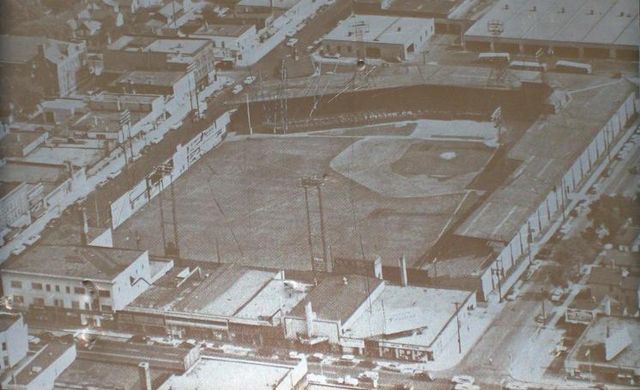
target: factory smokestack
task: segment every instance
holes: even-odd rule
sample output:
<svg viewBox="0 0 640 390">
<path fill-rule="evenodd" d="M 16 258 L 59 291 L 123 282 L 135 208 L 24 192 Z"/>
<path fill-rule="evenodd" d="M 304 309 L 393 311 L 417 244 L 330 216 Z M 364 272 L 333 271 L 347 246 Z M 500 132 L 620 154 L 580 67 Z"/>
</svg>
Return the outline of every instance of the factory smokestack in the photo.
<svg viewBox="0 0 640 390">
<path fill-rule="evenodd" d="M 88 245 L 88 236 L 89 232 L 87 214 L 86 215 L 86 210 L 83 206 L 81 209 L 81 221 L 82 225 L 81 240 L 81 245 L 85 246 Z"/>
<path fill-rule="evenodd" d="M 382 262 L 381 257 L 377 256 L 374 261 L 374 270 L 373 268 L 374 277 L 378 279 L 383 279 Z"/>
<path fill-rule="evenodd" d="M 307 336 L 311 338 L 314 332 L 314 315 L 312 307 L 312 303 L 310 301 L 306 303 L 305 308 L 305 314 L 306 324 Z"/>
<path fill-rule="evenodd" d="M 144 390 L 152 390 L 152 384 L 150 372 L 149 363 L 147 362 L 142 362 L 138 364 L 138 369 L 140 384 L 140 388 Z"/>
<path fill-rule="evenodd" d="M 406 258 L 404 254 L 400 257 L 399 264 L 400 273 L 401 285 L 403 286 L 407 286 L 408 284 L 407 272 L 406 263 Z"/>
</svg>

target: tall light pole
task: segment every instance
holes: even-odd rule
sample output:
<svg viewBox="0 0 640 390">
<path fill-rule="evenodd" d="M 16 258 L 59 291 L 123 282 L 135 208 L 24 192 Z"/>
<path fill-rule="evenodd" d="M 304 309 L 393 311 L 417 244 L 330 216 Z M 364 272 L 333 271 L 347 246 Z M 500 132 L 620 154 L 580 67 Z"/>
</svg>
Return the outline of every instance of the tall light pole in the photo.
<svg viewBox="0 0 640 390">
<path fill-rule="evenodd" d="M 323 256 L 323 260 L 325 264 L 325 270 L 328 271 L 332 270 L 332 269 L 328 255 L 328 250 L 326 241 L 326 237 L 324 219 L 324 214 L 322 196 L 322 187 L 324 184 L 324 177 L 314 176 L 309 177 L 303 177 L 300 182 L 305 190 L 305 196 L 307 207 L 308 222 L 310 217 L 308 205 L 308 188 L 314 188 L 317 190 L 318 198 L 318 204 L 320 216 L 320 223 L 322 246 Z M 310 222 L 309 223 L 308 227 L 309 237 L 309 243 L 311 243 Z"/>
</svg>

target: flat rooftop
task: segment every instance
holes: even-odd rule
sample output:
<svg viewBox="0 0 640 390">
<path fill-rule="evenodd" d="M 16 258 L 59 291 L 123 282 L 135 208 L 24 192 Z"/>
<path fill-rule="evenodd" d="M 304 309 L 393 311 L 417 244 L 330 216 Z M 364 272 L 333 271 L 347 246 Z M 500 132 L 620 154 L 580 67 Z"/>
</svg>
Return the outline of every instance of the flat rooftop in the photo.
<svg viewBox="0 0 640 390">
<path fill-rule="evenodd" d="M 10 313 L 0 312 L 0 332 L 2 332 L 6 330 L 19 320 L 21 316 L 16 314 Z"/>
<path fill-rule="evenodd" d="M 636 90 L 635 86 L 624 80 L 613 83 L 601 79 L 584 76 L 575 76 L 570 86 L 566 83 L 572 81 L 557 74 L 550 74 L 546 77 L 567 89 L 580 92 L 573 94 L 567 105 L 554 114 L 549 114 L 535 122 L 508 152 L 507 157 L 521 163 L 502 187 L 497 190 L 468 218 L 456 230 L 457 235 L 503 242 L 508 242 L 514 237 L 518 230 L 570 168 L 578 157 L 592 141 L 595 136 L 605 125 L 627 97 Z"/>
<path fill-rule="evenodd" d="M 301 177 L 326 175 L 322 192 L 327 241 L 335 258 L 362 258 L 361 238 L 366 257 L 381 256 L 385 265 L 396 266 L 398 258 L 404 253 L 410 266 L 416 263 L 438 239 L 451 220 L 456 220 L 459 208 L 473 207 L 477 193 L 469 189 L 474 177 L 482 171 L 495 151 L 481 142 L 444 141 L 429 137 L 447 121 L 389 124 L 375 129 L 376 135 L 366 135 L 367 127 L 356 127 L 351 135 L 318 134 L 229 138 L 213 151 L 207 154 L 174 183 L 182 256 L 188 259 L 212 262 L 219 262 L 279 269 L 310 270 L 305 201 Z M 142 247 L 150 248 L 151 253 L 162 253 L 158 202 L 153 202 L 116 229 L 114 237 L 117 246 L 134 245 L 126 238 L 128 229 L 140 231 Z M 314 257 L 322 257 L 317 196 L 315 190 L 310 190 L 310 209 Z M 451 121 L 453 137 L 468 133 L 474 128 L 484 133 L 486 123 Z M 407 126 L 414 128 L 407 135 Z"/>
<path fill-rule="evenodd" d="M 29 385 L 33 380 L 39 376 L 42 371 L 33 370 L 36 367 L 40 367 L 41 370 L 45 370 L 61 357 L 66 352 L 71 348 L 75 348 L 75 344 L 69 343 L 64 343 L 60 341 L 51 341 L 39 351 L 33 359 L 26 365 L 19 368 L 19 371 L 12 382 L 19 385 Z"/>
<path fill-rule="evenodd" d="M 392 12 L 411 12 L 421 16 L 442 17 L 446 17 L 462 3 L 462 0 L 393 0 L 389 6 L 385 10 Z"/>
<path fill-rule="evenodd" d="M 346 322 L 353 314 L 368 298 L 371 292 L 384 282 L 380 279 L 356 275 L 332 275 L 322 280 L 306 297 L 306 298 L 293 309 L 290 314 L 291 316 L 305 318 L 305 306 L 307 302 L 311 302 L 313 311 L 319 320 L 326 320 Z"/>
<path fill-rule="evenodd" d="M 13 256 L 4 263 L 2 270 L 8 272 L 28 273 L 34 275 L 50 276 L 68 278 L 78 278 L 111 281 L 141 256 L 145 251 L 87 246 L 38 245 L 29 248 L 18 256 Z"/>
<path fill-rule="evenodd" d="M 305 297 L 305 291 L 293 291 L 286 288 L 276 272 L 256 270 L 231 264 L 226 264 L 214 269 L 196 271 L 192 269 L 174 269 L 162 278 L 129 305 L 132 310 L 141 309 L 157 309 L 166 312 L 176 312 L 257 320 L 270 320 L 282 309 L 287 312 Z M 188 274 L 196 272 L 187 279 Z"/>
<path fill-rule="evenodd" d="M 589 326 L 588 326 L 571 351 L 567 359 L 575 362 L 579 362 L 585 365 L 592 364 L 595 366 L 607 366 L 612 368 L 627 369 L 632 369 L 636 370 L 640 365 L 640 326 L 637 318 L 599 317 Z M 604 344 L 606 339 L 607 331 L 614 338 L 622 339 L 628 336 L 632 342 L 628 346 L 610 360 L 606 362 L 605 355 L 605 348 Z M 588 349 L 592 352 L 587 354 Z"/>
<path fill-rule="evenodd" d="M 131 71 L 124 74 L 115 80 L 114 84 L 149 85 L 163 87 L 172 87 L 180 80 L 187 75 L 185 72 L 173 71 Z"/>
<path fill-rule="evenodd" d="M 60 183 L 68 178 L 68 173 L 65 167 L 61 165 L 30 163 L 10 161 L 0 167 L 0 182 L 24 182 L 32 184 L 36 184 L 41 182 L 54 183 Z"/>
<path fill-rule="evenodd" d="M 289 9 L 296 5 L 301 0 L 273 0 L 275 1 L 269 0 L 241 0 L 235 5 L 242 7 L 263 7 L 270 8 Z"/>
<path fill-rule="evenodd" d="M 84 388 L 110 388 L 128 390 L 145 390 L 140 380 L 138 369 L 135 365 L 127 364 L 110 363 L 92 360 L 77 358 L 68 368 L 61 373 L 55 381 L 55 389 L 65 389 L 69 386 L 81 386 Z M 172 372 L 156 368 L 150 370 L 153 383 L 163 382 L 162 378 L 167 378 Z"/>
<path fill-rule="evenodd" d="M 369 304 L 365 304 L 365 309 L 353 324 L 345 332 L 345 336 L 363 339 L 371 337 L 380 337 L 387 341 L 413 345 L 428 346 L 436 339 L 438 334 L 455 315 L 457 302 L 461 306 L 473 292 L 456 290 L 426 288 L 410 286 L 405 287 L 386 284 L 381 294 Z M 410 334 L 399 337 L 390 335 L 404 333 Z"/>
<path fill-rule="evenodd" d="M 72 130 L 88 132 L 113 132 L 117 133 L 123 131 L 123 128 L 121 124 L 122 113 L 115 111 L 92 111 L 79 118 L 72 126 Z M 137 112 L 130 112 L 131 125 L 136 124 L 140 119 L 144 117 L 144 114 Z"/>
<path fill-rule="evenodd" d="M 305 291 L 294 290 L 289 288 L 284 285 L 284 280 L 272 279 L 247 303 L 233 314 L 239 318 L 255 319 L 273 318 L 277 315 L 281 316 L 285 313 L 290 312 L 307 294 L 306 290 L 310 290 L 311 286 L 300 283 L 305 289 Z"/>
<path fill-rule="evenodd" d="M 25 158 L 21 160 L 26 162 L 48 164 L 64 164 L 70 162 L 77 167 L 88 167 L 93 165 L 102 159 L 104 155 L 104 148 L 97 147 L 76 145 L 54 146 L 49 146 L 41 145 L 35 149 Z"/>
<path fill-rule="evenodd" d="M 90 102 L 106 103 L 118 103 L 118 102 L 126 104 L 128 103 L 141 104 L 151 104 L 158 99 L 162 99 L 162 95 L 142 94 L 128 94 L 118 93 L 102 92 L 99 94 L 90 96 L 89 99 Z"/>
<path fill-rule="evenodd" d="M 207 24 L 209 25 L 204 25 L 194 32 L 193 35 L 221 36 L 224 37 L 238 37 L 254 27 L 253 25 L 245 24 Z"/>
<path fill-rule="evenodd" d="M 183 375 L 172 377 L 168 383 L 172 388 L 181 389 L 210 389 L 243 390 L 249 389 L 256 390 L 271 390 L 288 377 L 295 366 L 266 362 L 207 357 L 201 359 L 193 368 Z"/>
<path fill-rule="evenodd" d="M 354 26 L 361 24 L 367 27 L 363 28 L 362 42 L 369 43 L 392 44 L 399 44 L 404 45 L 414 41 L 415 37 L 422 34 L 427 29 L 427 19 L 418 18 L 385 16 L 373 15 L 351 15 L 350 17 L 338 23 L 336 27 L 322 38 L 328 40 L 348 41 L 355 42 Z"/>
<path fill-rule="evenodd" d="M 210 41 L 202 39 L 181 38 L 179 39 L 146 37 L 136 36 L 124 35 L 107 47 L 110 50 L 119 50 L 133 52 L 148 52 L 174 54 L 178 54 L 193 55 L 210 43 Z"/>
<path fill-rule="evenodd" d="M 489 21 L 502 21 L 503 30 L 498 39 L 542 41 L 560 43 L 570 43 L 598 45 L 637 47 L 640 42 L 639 7 L 638 0 L 500 0 L 465 33 L 465 38 L 484 38 L 488 40 L 493 37 L 488 28 Z"/>
</svg>

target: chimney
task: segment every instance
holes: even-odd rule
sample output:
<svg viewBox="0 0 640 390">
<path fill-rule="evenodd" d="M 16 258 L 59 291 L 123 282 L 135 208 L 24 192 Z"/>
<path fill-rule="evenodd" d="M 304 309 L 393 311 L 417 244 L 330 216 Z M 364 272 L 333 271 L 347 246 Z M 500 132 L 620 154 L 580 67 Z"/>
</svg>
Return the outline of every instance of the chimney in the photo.
<svg viewBox="0 0 640 390">
<path fill-rule="evenodd" d="M 88 221 L 85 207 L 82 207 L 81 210 L 82 225 L 81 240 L 81 245 L 85 246 L 88 245 L 88 232 L 89 234 Z"/>
<path fill-rule="evenodd" d="M 378 279 L 383 279 L 382 262 L 381 257 L 379 256 L 377 256 L 374 261 L 374 277 Z"/>
<path fill-rule="evenodd" d="M 308 301 L 305 306 L 305 314 L 306 324 L 307 336 L 310 337 L 313 335 L 314 331 L 314 315 L 311 301 Z"/>
<path fill-rule="evenodd" d="M 407 273 L 406 262 L 406 258 L 404 254 L 400 257 L 399 263 L 400 273 L 401 285 L 403 286 L 407 286 L 408 284 Z"/>
<path fill-rule="evenodd" d="M 67 166 L 67 170 L 70 178 L 73 180 L 74 173 L 73 166 L 72 162 L 69 160 L 65 161 L 65 162 Z"/>
<path fill-rule="evenodd" d="M 141 362 L 138 366 L 139 377 L 140 383 L 141 384 L 140 388 L 144 390 L 152 390 L 152 385 L 150 372 L 149 363 L 147 362 Z"/>
</svg>

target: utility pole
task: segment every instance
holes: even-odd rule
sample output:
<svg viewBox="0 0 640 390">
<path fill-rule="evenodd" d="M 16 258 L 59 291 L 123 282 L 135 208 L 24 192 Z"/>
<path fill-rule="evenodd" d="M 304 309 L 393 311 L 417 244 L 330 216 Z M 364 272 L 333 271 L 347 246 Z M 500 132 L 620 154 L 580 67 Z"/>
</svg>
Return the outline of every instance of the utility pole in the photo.
<svg viewBox="0 0 640 390">
<path fill-rule="evenodd" d="M 544 322 L 546 318 L 545 307 L 545 303 L 544 288 L 541 287 L 540 292 L 541 290 L 542 304 L 542 316 Z"/>
<path fill-rule="evenodd" d="M 491 268 L 491 272 L 493 276 L 496 276 L 498 285 L 499 301 L 501 304 L 503 301 L 502 297 L 501 284 L 501 280 L 504 276 L 504 270 L 502 266 L 501 260 L 496 260 L 496 266 L 495 268 Z"/>
<path fill-rule="evenodd" d="M 176 209 L 175 198 L 173 179 L 170 175 L 171 180 L 170 187 L 171 204 L 172 212 L 172 220 L 174 240 L 175 250 L 175 254 L 177 258 L 180 258 L 179 240 Z"/>
<path fill-rule="evenodd" d="M 288 130 L 288 113 L 287 90 L 287 74 L 286 61 L 283 57 L 281 64 L 281 77 L 280 100 L 280 114 L 282 121 L 282 130 L 283 134 L 286 134 Z"/>
<path fill-rule="evenodd" d="M 249 101 L 249 97 L 248 93 L 245 93 L 246 100 L 246 104 L 247 118 L 250 135 L 253 135 L 253 131 L 251 122 L 250 109 Z"/>
<path fill-rule="evenodd" d="M 462 351 L 461 344 L 460 325 L 459 316 L 458 317 L 459 309 L 459 303 L 457 302 L 455 302 L 455 311 L 457 327 L 457 334 L 458 350 L 461 355 Z"/>
<path fill-rule="evenodd" d="M 312 270 L 314 274 L 314 280 L 315 278 L 315 268 L 314 261 L 313 248 L 311 232 L 311 226 L 310 215 L 308 195 L 308 187 L 305 183 L 303 178 L 302 186 L 303 184 L 304 192 L 305 206 L 306 212 L 307 222 L 308 242 L 310 254 L 310 262 Z"/>
</svg>

